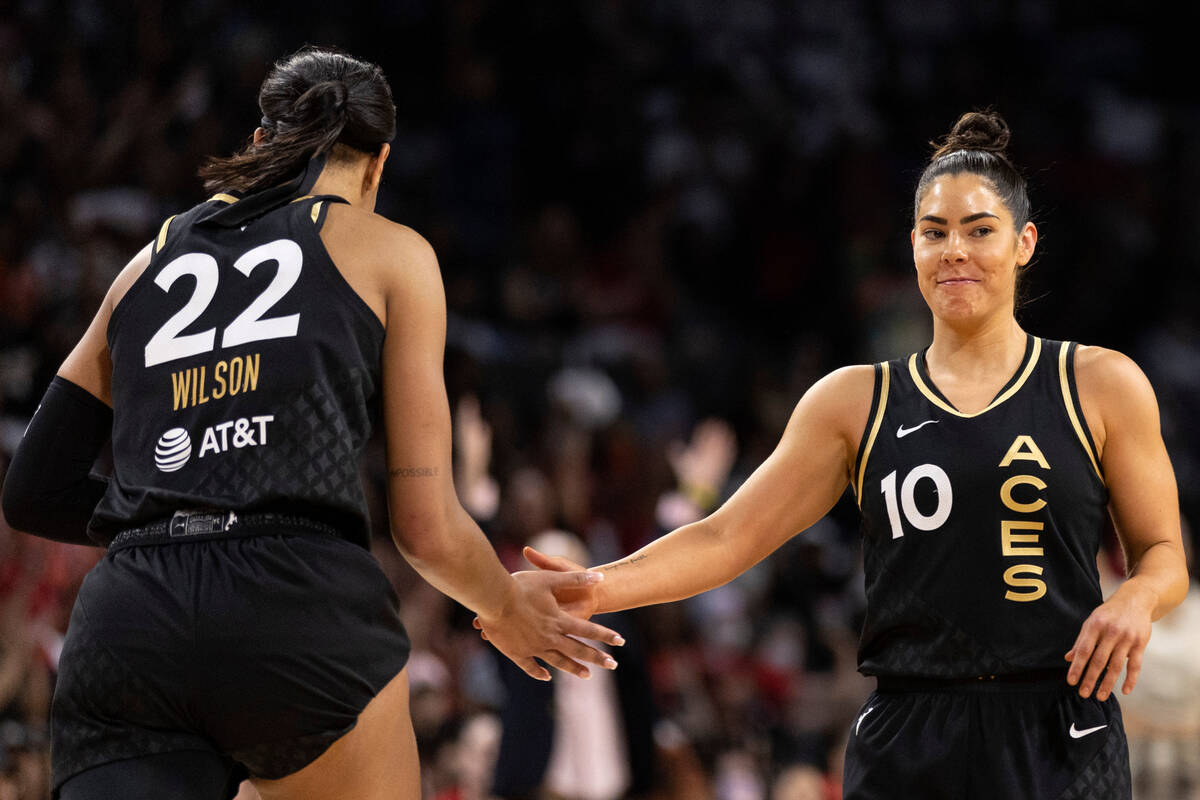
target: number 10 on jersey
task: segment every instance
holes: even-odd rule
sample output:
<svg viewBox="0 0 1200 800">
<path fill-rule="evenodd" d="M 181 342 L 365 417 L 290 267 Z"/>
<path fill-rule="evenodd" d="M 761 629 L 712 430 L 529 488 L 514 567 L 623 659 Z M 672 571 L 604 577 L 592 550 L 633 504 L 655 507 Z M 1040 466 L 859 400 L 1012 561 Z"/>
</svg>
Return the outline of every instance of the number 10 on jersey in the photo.
<svg viewBox="0 0 1200 800">
<path fill-rule="evenodd" d="M 884 496 L 893 539 L 902 537 L 904 533 L 900 511 L 910 526 L 922 531 L 932 531 L 942 526 L 948 518 L 953 504 L 953 494 L 949 477 L 941 467 L 933 464 L 923 464 L 912 469 L 904 478 L 897 493 L 897 471 L 893 471 L 881 480 L 881 490 Z M 930 514 L 924 514 L 917 506 L 915 499 L 915 489 L 922 479 L 932 480 L 938 504 Z"/>
</svg>

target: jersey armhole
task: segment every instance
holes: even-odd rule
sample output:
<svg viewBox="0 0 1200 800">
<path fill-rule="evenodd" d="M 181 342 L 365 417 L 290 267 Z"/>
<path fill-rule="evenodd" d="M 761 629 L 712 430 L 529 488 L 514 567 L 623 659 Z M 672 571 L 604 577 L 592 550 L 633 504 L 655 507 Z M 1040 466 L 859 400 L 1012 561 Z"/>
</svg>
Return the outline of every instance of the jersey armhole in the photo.
<svg viewBox="0 0 1200 800">
<path fill-rule="evenodd" d="M 885 362 L 874 364 L 874 383 L 870 414 L 864 429 L 857 456 L 853 484 L 857 503 L 861 509 L 862 501 L 862 487 L 868 460 L 882 422 L 887 402 L 890 383 L 890 364 Z"/>
<path fill-rule="evenodd" d="M 1060 347 L 1058 362 L 1058 377 L 1066 412 L 1076 435 L 1087 456 L 1100 483 L 1107 486 L 1096 455 L 1097 451 L 1079 400 L 1075 376 L 1075 356 L 1078 346 L 1076 342 L 1063 342 Z"/>
<path fill-rule="evenodd" d="M 112 310 L 105 331 L 105 337 L 111 351 L 115 334 L 124 315 L 124 310 L 130 305 L 128 301 L 135 297 L 142 289 L 147 280 L 147 276 L 153 272 L 160 255 L 167 249 L 172 223 L 180 216 L 176 214 L 169 217 L 163 222 L 157 235 L 152 244 L 149 260 L 141 274 L 131 283 Z"/>
<path fill-rule="evenodd" d="M 316 195 L 306 199 L 315 200 L 306 215 L 312 224 L 312 237 L 323 256 L 325 263 L 321 270 L 324 279 L 334 292 L 341 295 L 350 308 L 359 318 L 382 338 L 387 333 L 383 323 L 349 282 L 334 261 L 321 235 L 325 223 L 332 206 L 336 204 L 350 205 L 345 199 L 335 195 Z"/>
</svg>

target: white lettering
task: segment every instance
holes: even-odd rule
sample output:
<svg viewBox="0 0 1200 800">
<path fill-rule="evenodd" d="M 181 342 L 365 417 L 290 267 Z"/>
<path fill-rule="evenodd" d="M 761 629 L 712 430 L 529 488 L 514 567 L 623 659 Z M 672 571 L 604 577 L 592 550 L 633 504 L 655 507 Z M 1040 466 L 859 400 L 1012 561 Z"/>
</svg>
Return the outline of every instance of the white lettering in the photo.
<svg viewBox="0 0 1200 800">
<path fill-rule="evenodd" d="M 222 422 L 207 428 L 204 433 L 200 452 L 198 457 L 202 458 L 209 453 L 226 453 L 230 448 L 239 449 L 266 445 L 268 424 L 274 420 L 274 415 L 259 415 L 249 418 L 239 418 Z"/>
<path fill-rule="evenodd" d="M 260 415 L 251 418 L 251 422 L 257 423 L 259 426 L 259 443 L 263 445 L 267 444 L 267 423 L 271 422 L 274 418 L 273 415 Z"/>
<path fill-rule="evenodd" d="M 198 457 L 203 458 L 210 451 L 216 453 L 224 452 L 218 444 L 217 438 L 212 428 L 208 428 L 205 432 L 203 437 L 201 449 Z"/>
</svg>

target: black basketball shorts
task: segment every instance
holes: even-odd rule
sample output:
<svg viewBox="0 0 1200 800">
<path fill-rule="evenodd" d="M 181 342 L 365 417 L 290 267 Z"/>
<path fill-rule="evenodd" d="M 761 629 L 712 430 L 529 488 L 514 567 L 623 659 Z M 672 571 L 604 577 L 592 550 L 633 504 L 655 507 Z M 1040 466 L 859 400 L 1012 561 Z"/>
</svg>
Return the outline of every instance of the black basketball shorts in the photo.
<svg viewBox="0 0 1200 800">
<path fill-rule="evenodd" d="M 56 791 L 70 777 L 101 764 L 141 756 L 184 751 L 212 751 L 231 761 L 235 775 L 279 779 L 309 764 L 355 724 L 360 711 L 405 666 L 410 645 L 399 619 L 396 595 L 372 554 L 359 546 L 326 534 L 283 530 L 233 538 L 133 546 L 110 550 L 84 579 L 73 609 L 60 662 L 51 715 L 53 785 Z"/>
<path fill-rule="evenodd" d="M 1077 689 L 1066 684 L 1064 669 L 1061 676 L 1035 681 L 976 680 L 941 684 L 917 681 L 882 682 L 852 722 L 846 752 L 843 784 L 844 800 L 1084 800 L 1129 800 L 1131 794 L 1128 750 L 1119 706 L 1114 695 L 1104 702 L 1079 697 Z"/>
</svg>

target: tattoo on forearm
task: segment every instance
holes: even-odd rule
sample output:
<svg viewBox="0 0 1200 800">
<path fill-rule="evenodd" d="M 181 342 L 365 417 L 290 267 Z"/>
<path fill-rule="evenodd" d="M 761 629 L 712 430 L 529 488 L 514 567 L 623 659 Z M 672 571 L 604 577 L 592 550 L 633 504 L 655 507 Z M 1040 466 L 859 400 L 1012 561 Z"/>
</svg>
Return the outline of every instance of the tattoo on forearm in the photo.
<svg viewBox="0 0 1200 800">
<path fill-rule="evenodd" d="M 618 568 L 622 566 L 628 565 L 648 558 L 648 554 L 644 554 L 635 556 L 625 561 L 610 565 L 602 568 L 605 571 L 610 571 Z"/>
<path fill-rule="evenodd" d="M 434 477 L 439 474 L 439 468 L 435 467 L 400 467 L 389 470 L 389 476 L 395 478 Z"/>
</svg>

